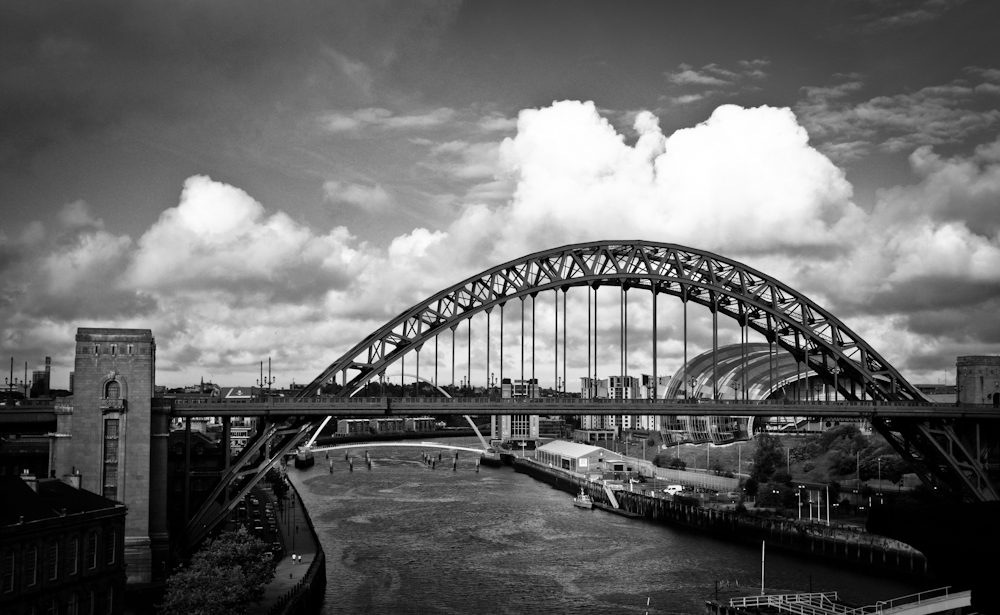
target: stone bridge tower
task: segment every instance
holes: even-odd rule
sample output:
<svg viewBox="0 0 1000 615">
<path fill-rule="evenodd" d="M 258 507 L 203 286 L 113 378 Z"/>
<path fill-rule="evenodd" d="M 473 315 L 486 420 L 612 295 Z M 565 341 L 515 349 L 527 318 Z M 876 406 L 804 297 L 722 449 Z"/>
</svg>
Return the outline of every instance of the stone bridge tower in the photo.
<svg viewBox="0 0 1000 615">
<path fill-rule="evenodd" d="M 53 444 L 52 467 L 58 476 L 78 472 L 82 488 L 126 504 L 125 559 L 129 583 L 146 583 L 165 577 L 169 550 L 166 513 L 166 451 L 170 417 L 152 406 L 155 371 L 155 341 L 149 329 L 123 329 L 79 328 L 76 339 L 74 395 L 68 403 L 57 408 L 57 432 Z"/>
</svg>

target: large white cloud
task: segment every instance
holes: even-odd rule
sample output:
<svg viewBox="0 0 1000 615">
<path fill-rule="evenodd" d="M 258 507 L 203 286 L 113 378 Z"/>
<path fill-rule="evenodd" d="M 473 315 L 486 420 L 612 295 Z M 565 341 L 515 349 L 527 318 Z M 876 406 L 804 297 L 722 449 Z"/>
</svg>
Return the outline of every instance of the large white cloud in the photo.
<svg viewBox="0 0 1000 615">
<path fill-rule="evenodd" d="M 258 361 L 271 354 L 282 373 L 305 381 L 349 347 L 408 306 L 483 269 L 535 251 L 573 242 L 604 239 L 640 239 L 678 243 L 737 258 L 809 294 L 846 320 L 897 365 L 929 370 L 952 364 L 954 352 L 982 352 L 984 341 L 997 337 L 997 324 L 968 325 L 968 313 L 984 313 L 1000 299 L 1000 213 L 1000 144 L 985 145 L 968 157 L 945 159 L 924 147 L 911 155 L 916 183 L 883 191 L 873 212 L 864 212 L 851 201 L 852 189 L 839 168 L 810 145 L 807 133 L 788 109 L 721 106 L 704 123 L 664 136 L 653 114 L 638 113 L 630 137 L 620 134 L 591 103 L 566 101 L 519 113 L 516 135 L 500 143 L 495 182 L 512 182 L 514 193 L 502 206 L 467 203 L 445 228 L 418 228 L 379 247 L 360 242 L 344 227 L 316 230 L 262 204 L 241 189 L 199 175 L 187 179 L 176 207 L 169 208 L 139 239 L 111 234 L 78 203 L 68 207 L 52 226 L 34 226 L 31 242 L 0 237 L 5 296 L 4 339 L 8 345 L 33 348 L 51 340 L 54 330 L 69 338 L 75 325 L 149 326 L 160 339 L 159 365 L 169 385 L 193 381 L 197 375 L 249 383 Z M 661 375 L 679 362 L 676 305 L 661 303 Z M 615 298 L 602 291 L 602 361 L 613 355 Z M 632 370 L 649 371 L 648 333 L 636 333 Z M 539 373 L 552 375 L 549 340 L 539 338 Z M 630 323 L 649 322 L 649 306 L 636 299 Z M 551 297 L 539 299 L 539 323 L 552 322 Z M 586 312 L 580 297 L 571 294 L 571 321 Z M 573 329 L 570 343 L 584 343 L 585 335 Z M 690 337 L 701 346 L 705 336 L 693 330 Z M 476 157 L 477 178 L 487 158 Z M 482 364 L 482 348 L 472 358 Z"/>
</svg>

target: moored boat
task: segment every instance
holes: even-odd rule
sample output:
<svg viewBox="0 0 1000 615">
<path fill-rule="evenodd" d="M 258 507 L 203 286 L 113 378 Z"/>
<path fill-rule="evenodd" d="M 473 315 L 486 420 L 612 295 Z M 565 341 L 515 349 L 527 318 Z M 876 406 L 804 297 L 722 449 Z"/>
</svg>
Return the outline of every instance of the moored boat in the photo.
<svg viewBox="0 0 1000 615">
<path fill-rule="evenodd" d="M 590 496 L 584 492 L 585 491 L 581 488 L 580 494 L 575 497 L 573 502 L 574 506 L 582 508 L 591 509 L 593 506 L 593 502 Z"/>
<path fill-rule="evenodd" d="M 313 466 L 315 462 L 312 450 L 303 448 L 299 448 L 295 454 L 294 466 L 297 468 L 305 468 Z"/>
</svg>

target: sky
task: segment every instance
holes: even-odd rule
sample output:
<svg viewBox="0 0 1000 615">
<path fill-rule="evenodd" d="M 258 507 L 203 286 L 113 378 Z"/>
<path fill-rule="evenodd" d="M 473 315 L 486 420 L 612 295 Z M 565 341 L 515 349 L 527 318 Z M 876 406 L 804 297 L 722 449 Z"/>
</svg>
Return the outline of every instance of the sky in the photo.
<svg viewBox="0 0 1000 615">
<path fill-rule="evenodd" d="M 15 0 L 0 4 L 0 358 L 14 361 L 16 378 L 53 358 L 53 387 L 67 388 L 77 327 L 151 328 L 157 342 L 157 384 L 177 386 L 210 380 L 225 385 L 251 385 L 269 356 L 278 385 L 308 382 L 349 348 L 410 305 L 489 267 L 537 251 L 583 241 L 643 239 L 709 250 L 759 269 L 815 300 L 864 338 L 912 383 L 954 382 L 956 356 L 1000 353 L 1000 51 L 995 37 L 1000 5 L 990 0 L 699 2 L 215 1 L 58 3 Z M 630 296 L 629 372 L 650 371 L 652 349 L 649 302 Z M 661 374 L 680 367 L 679 302 L 660 301 L 657 351 Z M 586 373 L 583 293 L 570 293 L 570 383 Z M 615 373 L 617 295 L 601 296 L 603 374 Z M 711 347 L 708 311 L 691 313 L 690 354 Z M 552 385 L 551 349 L 541 342 L 542 386 Z M 474 342 L 474 381 L 485 379 L 485 352 Z M 539 298 L 539 323 L 550 323 L 552 305 Z M 738 328 L 724 323 L 721 340 L 738 341 Z M 517 344 L 519 331 L 510 326 L 504 343 Z"/>
</svg>

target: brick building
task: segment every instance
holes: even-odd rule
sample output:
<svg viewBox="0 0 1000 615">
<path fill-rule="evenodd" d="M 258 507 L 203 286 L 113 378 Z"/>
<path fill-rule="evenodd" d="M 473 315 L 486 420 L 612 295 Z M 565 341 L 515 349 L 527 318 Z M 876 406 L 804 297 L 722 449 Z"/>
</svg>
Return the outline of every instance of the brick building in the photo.
<svg viewBox="0 0 1000 615">
<path fill-rule="evenodd" d="M 57 476 L 79 473 L 82 488 L 128 506 L 124 540 L 124 554 L 130 583 L 146 583 L 165 576 L 169 545 L 166 514 L 167 509 L 166 452 L 170 416 L 165 411 L 152 405 L 155 371 L 155 341 L 149 329 L 111 329 L 79 328 L 76 338 L 73 397 L 57 407 L 57 427 L 52 446 L 52 468 Z M 159 478 L 152 485 L 150 476 Z"/>
<path fill-rule="evenodd" d="M 958 399 L 959 403 L 987 404 L 1000 405 L 1000 356 L 966 356 L 957 358 L 956 367 L 957 375 Z"/>
<path fill-rule="evenodd" d="M 0 509 L 0 613 L 15 615 L 38 613 L 68 613 L 85 615 L 122 613 L 122 601 L 126 580 L 123 537 L 125 530 L 126 506 L 56 479 L 36 479 L 31 475 L 0 477 L 0 495 L 5 503 Z M 66 478 L 69 483 L 78 482 L 79 476 L 71 475 Z"/>
</svg>

